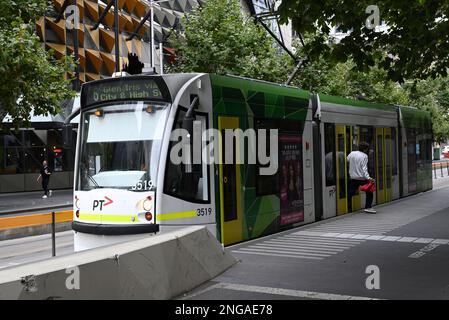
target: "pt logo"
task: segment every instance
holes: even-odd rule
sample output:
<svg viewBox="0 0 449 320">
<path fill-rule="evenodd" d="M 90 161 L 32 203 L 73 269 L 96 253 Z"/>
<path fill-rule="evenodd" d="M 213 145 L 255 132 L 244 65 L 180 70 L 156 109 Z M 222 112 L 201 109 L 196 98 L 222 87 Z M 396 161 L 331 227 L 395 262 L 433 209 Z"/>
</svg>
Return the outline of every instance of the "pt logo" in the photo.
<svg viewBox="0 0 449 320">
<path fill-rule="evenodd" d="M 113 200 L 106 196 L 105 195 L 105 200 L 94 200 L 93 203 L 93 210 L 94 210 L 99 207 L 99 210 L 102 211 L 103 207 L 113 203 Z"/>
</svg>

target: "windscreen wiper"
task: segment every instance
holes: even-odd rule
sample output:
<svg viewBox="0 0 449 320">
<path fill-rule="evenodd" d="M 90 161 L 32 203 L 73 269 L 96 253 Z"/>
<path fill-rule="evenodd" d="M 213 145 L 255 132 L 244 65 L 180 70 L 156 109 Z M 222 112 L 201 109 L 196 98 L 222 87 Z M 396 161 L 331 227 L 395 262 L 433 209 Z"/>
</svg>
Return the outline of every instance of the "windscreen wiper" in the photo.
<svg viewBox="0 0 449 320">
<path fill-rule="evenodd" d="M 99 186 L 95 179 L 86 171 L 86 174 L 89 179 L 93 182 L 96 188 L 104 188 L 101 186 Z"/>
</svg>

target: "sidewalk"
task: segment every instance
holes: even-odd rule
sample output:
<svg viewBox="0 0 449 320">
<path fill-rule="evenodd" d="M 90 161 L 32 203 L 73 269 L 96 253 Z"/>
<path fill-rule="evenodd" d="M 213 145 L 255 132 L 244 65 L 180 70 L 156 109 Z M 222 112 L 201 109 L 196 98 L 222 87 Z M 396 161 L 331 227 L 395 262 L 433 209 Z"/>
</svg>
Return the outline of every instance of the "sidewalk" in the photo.
<svg viewBox="0 0 449 320">
<path fill-rule="evenodd" d="M 232 246 L 227 248 L 240 262 L 216 278 L 177 298 L 188 300 L 204 299 L 213 300 L 241 299 L 248 300 L 283 299 L 324 299 L 328 300 L 369 299 L 448 299 L 449 267 L 449 185 L 443 186 L 443 177 L 437 189 L 382 205 L 376 206 L 377 214 L 351 213 Z M 372 272 L 372 268 L 377 269 L 376 276 L 380 284 L 374 289 L 368 286 Z"/>
<path fill-rule="evenodd" d="M 53 190 L 52 196 L 45 199 L 42 198 L 42 191 L 32 192 L 28 192 L 5 194 L 0 194 L 0 215 L 5 215 L 26 212 L 38 213 L 40 211 L 68 207 L 72 206 L 73 202 L 73 190 L 69 189 L 70 190 Z"/>
</svg>

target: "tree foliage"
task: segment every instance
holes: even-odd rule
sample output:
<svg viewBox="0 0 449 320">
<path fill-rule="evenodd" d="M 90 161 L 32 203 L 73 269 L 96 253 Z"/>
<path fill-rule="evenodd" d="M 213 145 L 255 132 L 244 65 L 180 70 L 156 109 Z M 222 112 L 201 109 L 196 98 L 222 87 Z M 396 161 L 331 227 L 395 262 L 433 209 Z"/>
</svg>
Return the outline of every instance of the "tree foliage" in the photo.
<svg viewBox="0 0 449 320">
<path fill-rule="evenodd" d="M 352 99 L 362 99 L 367 101 L 395 105 L 404 105 L 411 106 L 431 112 L 433 124 L 434 140 L 440 142 L 449 139 L 449 78 L 442 78 L 418 80 L 407 81 L 402 84 L 390 80 L 386 71 L 376 65 L 364 72 L 358 71 L 355 63 L 351 60 L 333 65 L 322 57 L 317 61 L 308 63 L 294 80 L 293 85 L 318 93 L 340 96 Z M 298 46 L 298 51 L 300 55 L 302 48 Z"/>
<path fill-rule="evenodd" d="M 73 70 L 73 63 L 71 59 L 57 62 L 51 51 L 47 52 L 34 32 L 34 23 L 46 10 L 48 3 L 44 0 L 3 0 L 0 12 L 0 122 L 8 113 L 16 126 L 29 121 L 31 112 L 36 115 L 57 114 L 60 110 L 60 105 L 63 100 L 72 97 L 73 93 L 69 87 L 69 81 L 65 79 L 66 72 Z"/>
<path fill-rule="evenodd" d="M 294 28 L 300 33 L 310 33 L 315 35 L 307 44 L 305 48 L 309 58 L 313 61 L 318 61 L 321 57 L 333 64 L 352 60 L 360 71 L 367 71 L 378 62 L 378 67 L 386 71 L 389 78 L 393 80 L 402 82 L 406 79 L 426 79 L 430 77 L 447 76 L 449 65 L 449 2 L 445 0 L 379 0 L 375 2 L 380 11 L 380 18 L 389 28 L 381 33 L 367 27 L 366 21 L 369 16 L 366 12 L 367 6 L 374 4 L 368 0 L 358 1 L 342 0 L 337 2 L 333 0 L 282 0 L 279 10 L 283 23 L 291 18 Z M 339 44 L 330 44 L 331 25 L 348 34 Z"/>
<path fill-rule="evenodd" d="M 277 82 L 285 81 L 288 76 L 288 70 L 291 66 L 290 58 L 283 54 L 273 45 L 273 41 L 262 27 L 254 23 L 253 19 L 243 14 L 238 0 L 207 0 L 203 6 L 199 6 L 185 16 L 183 22 L 184 30 L 172 41 L 178 57 L 171 71 L 180 72 L 199 72 L 223 74 L 230 74 Z"/>
</svg>

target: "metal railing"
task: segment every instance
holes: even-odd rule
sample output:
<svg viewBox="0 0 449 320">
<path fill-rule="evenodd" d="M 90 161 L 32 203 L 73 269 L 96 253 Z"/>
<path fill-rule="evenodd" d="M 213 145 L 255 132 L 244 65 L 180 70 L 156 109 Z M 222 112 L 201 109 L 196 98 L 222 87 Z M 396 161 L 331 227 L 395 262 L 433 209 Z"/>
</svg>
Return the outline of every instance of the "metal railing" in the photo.
<svg viewBox="0 0 449 320">
<path fill-rule="evenodd" d="M 434 162 L 432 163 L 433 177 L 435 179 L 441 178 L 449 176 L 449 160 L 445 160 L 447 161 Z"/>
</svg>

